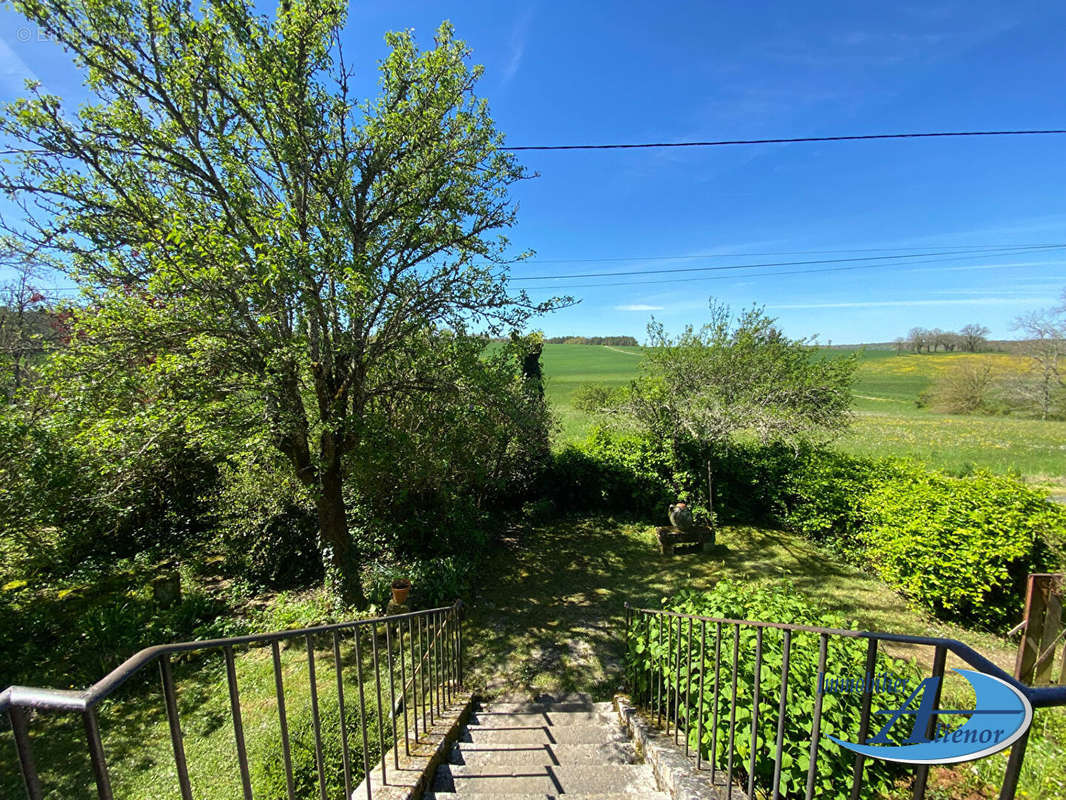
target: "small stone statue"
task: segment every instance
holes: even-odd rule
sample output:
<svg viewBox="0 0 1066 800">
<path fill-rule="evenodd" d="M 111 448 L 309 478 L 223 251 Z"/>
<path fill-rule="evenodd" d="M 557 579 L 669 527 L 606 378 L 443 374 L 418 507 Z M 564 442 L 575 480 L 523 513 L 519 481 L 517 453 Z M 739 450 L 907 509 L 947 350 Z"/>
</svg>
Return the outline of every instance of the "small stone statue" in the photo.
<svg viewBox="0 0 1066 800">
<path fill-rule="evenodd" d="M 679 502 L 669 506 L 669 522 L 675 527 L 683 531 L 690 530 L 693 526 L 693 514 L 685 502 Z"/>
</svg>

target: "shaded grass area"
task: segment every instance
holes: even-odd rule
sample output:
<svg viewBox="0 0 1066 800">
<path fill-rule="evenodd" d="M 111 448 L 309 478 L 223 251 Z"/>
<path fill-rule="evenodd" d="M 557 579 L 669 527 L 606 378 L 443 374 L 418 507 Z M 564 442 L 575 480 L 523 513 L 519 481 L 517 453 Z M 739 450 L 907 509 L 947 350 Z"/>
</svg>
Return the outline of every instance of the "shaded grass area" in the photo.
<svg viewBox="0 0 1066 800">
<path fill-rule="evenodd" d="M 993 635 L 975 632 L 934 619 L 911 606 L 879 580 L 843 563 L 802 537 L 787 532 L 742 526 L 721 528 L 716 544 L 701 552 L 665 557 L 659 554 L 652 525 L 627 519 L 571 517 L 532 529 L 520 540 L 511 540 L 491 561 L 486 573 L 489 578 L 470 611 L 468 650 L 474 689 L 487 694 L 584 691 L 606 700 L 619 685 L 625 602 L 645 607 L 659 607 L 661 600 L 684 588 L 709 589 L 720 579 L 785 581 L 823 606 L 846 616 L 856 629 L 959 638 L 1008 670 L 1014 662 L 1014 644 Z"/>
<path fill-rule="evenodd" d="M 509 541 L 490 561 L 482 591 L 469 609 L 466 639 L 467 684 L 484 696 L 532 697 L 545 693 L 587 692 L 597 700 L 606 700 L 622 687 L 624 603 L 653 608 L 682 588 L 707 590 L 720 580 L 783 582 L 827 609 L 847 616 L 853 629 L 953 638 L 969 644 L 1009 673 L 1017 646 L 1008 640 L 936 620 L 911 606 L 886 585 L 794 534 L 745 526 L 720 529 L 717 544 L 703 552 L 664 557 L 658 553 L 652 526 L 643 521 L 598 517 L 572 517 L 536 527 Z M 1060 708 L 1037 712 L 1018 798 L 1049 800 L 1066 796 L 1066 716 Z M 974 763 L 933 769 L 928 797 L 937 800 L 971 800 L 994 797 L 1006 767 L 1007 752 Z M 928 674 L 933 648 L 890 646 L 881 651 L 917 664 Z M 949 672 L 944 698 L 965 695 L 969 685 Z M 831 665 L 830 672 L 860 675 L 865 667 L 860 663 Z M 949 655 L 947 670 L 966 665 Z M 899 786 L 900 797 L 909 796 L 907 787 Z"/>
</svg>

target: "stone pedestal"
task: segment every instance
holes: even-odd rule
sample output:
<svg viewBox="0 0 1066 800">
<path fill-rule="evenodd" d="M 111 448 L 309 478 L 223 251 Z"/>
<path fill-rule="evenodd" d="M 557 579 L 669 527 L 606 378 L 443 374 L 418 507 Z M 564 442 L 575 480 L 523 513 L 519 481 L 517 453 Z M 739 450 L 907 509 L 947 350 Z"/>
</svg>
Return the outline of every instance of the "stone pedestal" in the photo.
<svg viewBox="0 0 1066 800">
<path fill-rule="evenodd" d="M 687 530 L 682 529 L 672 526 L 656 528 L 656 534 L 661 553 L 665 555 L 673 554 L 675 545 L 692 545 L 694 550 L 702 551 L 707 541 L 714 545 L 715 537 L 713 529 L 707 526 L 696 525 Z"/>
<path fill-rule="evenodd" d="M 389 600 L 386 610 L 385 615 L 390 616 L 408 613 L 411 611 L 410 600 L 409 597 L 407 602 L 403 604 L 396 604 L 393 600 Z"/>
</svg>

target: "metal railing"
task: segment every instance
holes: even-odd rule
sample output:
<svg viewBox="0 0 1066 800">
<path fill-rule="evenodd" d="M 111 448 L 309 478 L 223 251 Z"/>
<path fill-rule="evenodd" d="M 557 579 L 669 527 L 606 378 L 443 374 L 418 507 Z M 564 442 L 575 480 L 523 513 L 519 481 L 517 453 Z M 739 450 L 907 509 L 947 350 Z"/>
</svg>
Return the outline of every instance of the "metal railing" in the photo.
<svg viewBox="0 0 1066 800">
<path fill-rule="evenodd" d="M 358 751 L 352 747 L 352 739 L 357 738 L 367 799 L 372 800 L 370 773 L 380 765 L 380 784 L 387 784 L 387 751 L 392 749 L 393 768 L 399 770 L 400 722 L 405 753 L 427 733 L 463 686 L 462 604 L 458 601 L 451 606 L 384 617 L 272 633 L 156 646 L 141 650 L 87 690 L 75 691 L 13 686 L 0 693 L 0 714 L 6 712 L 11 724 L 22 778 L 29 800 L 42 800 L 44 793 L 30 736 L 32 718 L 44 713 L 80 714 L 98 799 L 113 800 L 112 780 L 97 708 L 129 680 L 158 664 L 161 700 L 167 718 L 177 786 L 182 800 L 194 798 L 179 709 L 173 656 L 195 653 L 208 659 L 222 654 L 228 690 L 229 709 L 243 799 L 252 800 L 253 795 L 236 668 L 240 649 L 269 645 L 286 788 L 288 800 L 296 798 L 282 662 L 282 644 L 305 646 L 318 788 L 322 800 L 327 800 L 327 785 L 316 671 L 316 639 L 328 638 L 331 642 L 338 704 L 345 799 L 352 797 Z M 355 683 L 358 689 L 358 732 L 350 730 L 345 711 L 345 667 L 341 650 L 350 636 Z M 368 736 L 367 720 L 376 709 L 377 739 Z M 382 693 L 388 690 L 388 714 L 383 714 Z M 370 763 L 374 744 L 380 752 L 380 762 Z M 45 724 L 41 736 L 50 735 Z M 368 687 L 376 697 L 367 698 Z"/>
<path fill-rule="evenodd" d="M 864 743 L 870 732 L 872 698 L 879 656 L 898 665 L 906 661 L 879 648 L 883 642 L 895 649 L 932 648 L 930 677 L 943 678 L 949 652 L 973 669 L 1008 682 L 1026 696 L 1034 709 L 1066 705 L 1066 687 L 1030 687 L 1020 682 L 968 646 L 956 640 L 713 617 L 634 607 L 625 603 L 626 679 L 632 700 L 661 728 L 689 753 L 694 748 L 696 769 L 709 769 L 711 780 L 724 771 L 725 795 L 734 797 L 734 784 L 750 798 L 815 797 L 823 729 L 823 678 L 829 669 L 847 669 L 856 665 L 826 663 L 833 638 L 866 641 L 859 680 L 865 679 L 859 700 L 858 743 Z M 807 762 L 805 779 L 790 790 L 782 789 L 786 721 L 790 715 L 789 681 L 797 679 L 816 681 L 812 707 L 793 714 L 793 723 L 803 722 L 803 761 Z M 795 636 L 818 636 L 817 675 L 795 676 L 789 662 Z M 1028 731 L 1011 746 L 998 799 L 1014 800 L 1029 735 Z M 850 799 L 862 797 L 868 758 L 840 750 L 850 760 Z M 930 766 L 913 766 L 912 796 L 916 800 L 925 798 Z M 759 737 L 759 716 L 767 698 L 775 712 L 771 736 Z M 746 676 L 752 659 L 750 685 L 739 685 L 742 661 Z M 771 679 L 764 677 L 767 658 L 771 653 L 775 669 Z M 767 682 L 778 697 L 763 698 L 760 691 Z M 757 761 L 765 767 L 772 753 L 772 769 L 759 770 Z M 932 736 L 935 718 L 930 720 L 926 736 Z M 742 637 L 753 653 L 740 650 Z M 924 671 L 915 657 L 910 668 Z M 745 696 L 738 708 L 738 686 Z M 746 758 L 738 758 L 738 747 L 746 752 Z M 746 721 L 741 730 L 738 715 Z"/>
</svg>

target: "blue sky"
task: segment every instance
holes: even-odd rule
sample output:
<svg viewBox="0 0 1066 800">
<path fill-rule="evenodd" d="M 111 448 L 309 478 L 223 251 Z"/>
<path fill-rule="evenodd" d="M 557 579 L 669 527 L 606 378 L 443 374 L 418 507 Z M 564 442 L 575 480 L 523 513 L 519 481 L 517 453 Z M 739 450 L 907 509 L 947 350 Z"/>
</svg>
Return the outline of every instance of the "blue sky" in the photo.
<svg viewBox="0 0 1066 800">
<path fill-rule="evenodd" d="M 688 150 L 525 153 L 522 160 L 541 176 L 516 187 L 520 223 L 510 234 L 516 250 L 534 249 L 534 259 L 513 269 L 516 285 L 577 295 L 582 303 L 540 321 L 547 334 L 630 334 L 640 337 L 651 313 L 673 327 L 702 320 L 710 294 L 737 306 L 765 304 L 791 335 L 815 335 L 838 343 L 891 340 L 915 325 L 952 329 L 974 320 L 988 325 L 995 337 L 1012 337 L 1011 320 L 1021 312 L 1054 304 L 1066 283 L 1066 250 L 1022 251 L 1020 245 L 1066 244 L 1066 136 L 750 146 Z M 441 20 L 448 17 L 487 70 L 481 88 L 510 144 L 667 141 L 858 134 L 898 131 L 1066 128 L 1066 5 L 1060 2 L 772 3 L 430 3 L 389 1 L 351 5 L 345 57 L 359 67 L 365 90 L 373 88 L 374 66 L 384 54 L 383 31 L 411 27 L 425 45 Z M 13 98 L 24 76 L 35 76 L 66 99 L 82 96 L 79 79 L 62 54 L 6 7 L 0 9 L 0 100 Z M 979 253 L 654 275 L 656 270 L 944 252 L 977 246 L 1002 248 Z M 520 278 L 607 272 L 638 273 L 569 280 L 524 281 Z"/>
</svg>

